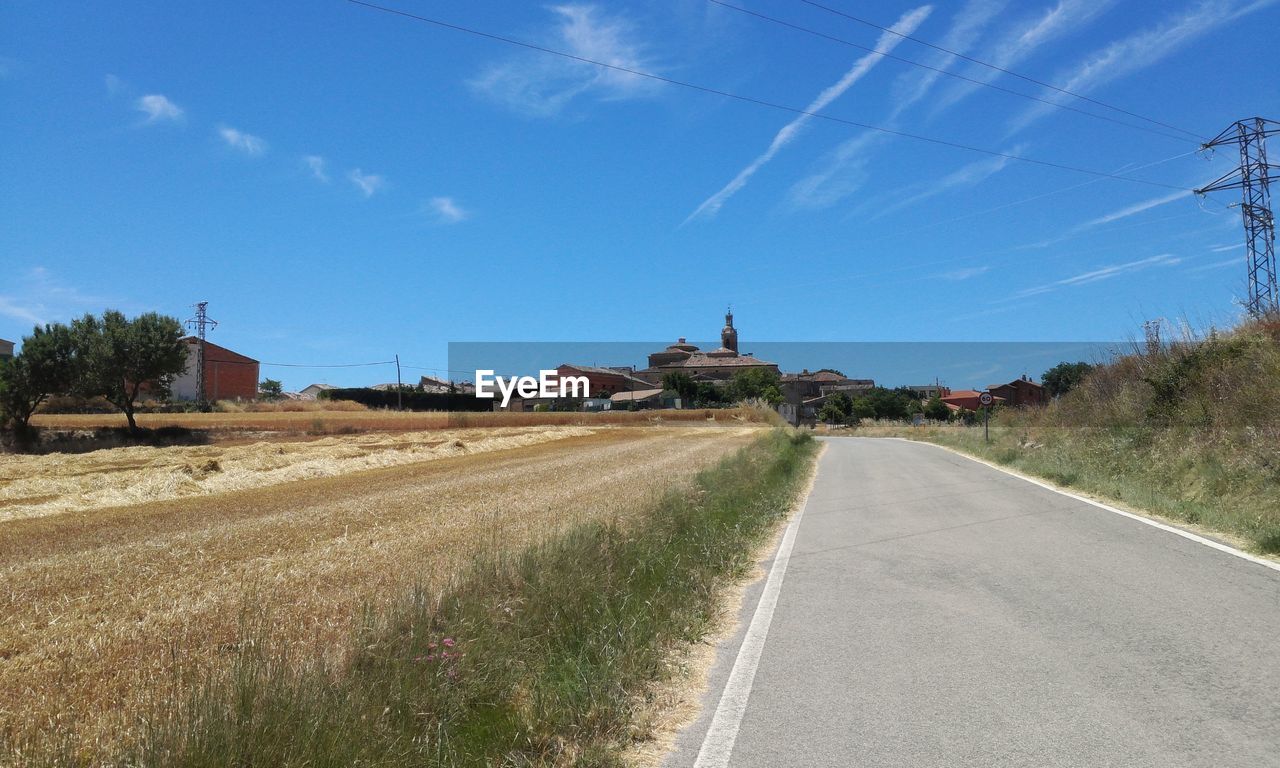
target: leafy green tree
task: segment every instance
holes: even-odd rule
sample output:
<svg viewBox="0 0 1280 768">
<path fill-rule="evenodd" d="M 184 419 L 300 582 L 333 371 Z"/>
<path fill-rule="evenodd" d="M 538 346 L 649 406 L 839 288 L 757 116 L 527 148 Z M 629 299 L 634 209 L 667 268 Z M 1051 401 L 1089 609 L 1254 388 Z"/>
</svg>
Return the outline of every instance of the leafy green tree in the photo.
<svg viewBox="0 0 1280 768">
<path fill-rule="evenodd" d="M 923 410 L 923 413 L 926 418 L 937 421 L 948 421 L 950 418 L 950 409 L 940 398 L 935 396 L 928 401 Z"/>
<path fill-rule="evenodd" d="M 1042 376 L 1042 383 L 1046 393 L 1051 397 L 1057 397 L 1065 394 L 1079 385 L 1089 372 L 1093 370 L 1094 366 L 1088 363 L 1082 361 L 1073 363 L 1062 362 L 1047 370 Z"/>
<path fill-rule="evenodd" d="M 686 373 L 679 371 L 673 371 L 664 375 L 662 381 L 664 390 L 672 391 L 677 393 L 685 407 L 692 407 L 698 393 L 698 384 Z"/>
<path fill-rule="evenodd" d="M 820 409 L 817 416 L 820 421 L 830 424 L 852 424 L 852 401 L 846 392 L 836 392 L 827 397 L 826 401 Z"/>
<path fill-rule="evenodd" d="M 914 394 L 900 390 L 891 390 L 881 387 L 876 387 L 866 391 L 864 396 L 870 403 L 874 413 L 874 418 L 881 420 L 895 420 L 899 421 L 907 419 L 910 414 L 910 404 L 915 401 Z"/>
<path fill-rule="evenodd" d="M 849 414 L 841 410 L 838 404 L 829 399 L 819 411 L 817 415 L 818 420 L 824 423 L 831 424 L 840 424 L 847 423 L 849 418 Z"/>
<path fill-rule="evenodd" d="M 696 388 L 693 402 L 696 407 L 723 407 L 726 403 L 726 393 L 723 387 L 708 381 L 696 382 Z"/>
<path fill-rule="evenodd" d="M 264 379 L 260 384 L 258 390 L 259 397 L 265 400 L 272 401 L 276 401 L 283 398 L 283 391 L 282 382 L 278 380 L 268 379 Z"/>
<path fill-rule="evenodd" d="M 871 400 L 864 396 L 853 399 L 851 405 L 851 417 L 856 420 L 876 418 L 876 410 Z"/>
<path fill-rule="evenodd" d="M 51 395 L 67 393 L 72 389 L 77 377 L 78 369 L 75 346 L 70 328 L 60 324 L 48 324 L 43 327 L 35 327 L 32 335 L 24 337 L 20 354 L 0 366 L 0 421 L 11 422 L 17 429 L 25 431 L 29 428 L 29 420 L 41 403 Z"/>
<path fill-rule="evenodd" d="M 779 374 L 767 368 L 751 368 L 735 373 L 728 386 L 728 392 L 732 401 L 738 401 L 748 399 L 763 399 L 771 405 L 777 405 L 783 401 Z"/>
<path fill-rule="evenodd" d="M 181 342 L 184 330 L 177 319 L 149 312 L 130 320 L 118 311 L 106 310 L 100 319 L 88 314 L 72 323 L 72 330 L 80 362 L 79 392 L 86 396 L 103 396 L 125 414 L 131 431 L 137 432 L 135 413 L 136 401 L 144 386 L 159 397 L 167 397 L 172 380 L 186 368 L 187 345 Z"/>
</svg>

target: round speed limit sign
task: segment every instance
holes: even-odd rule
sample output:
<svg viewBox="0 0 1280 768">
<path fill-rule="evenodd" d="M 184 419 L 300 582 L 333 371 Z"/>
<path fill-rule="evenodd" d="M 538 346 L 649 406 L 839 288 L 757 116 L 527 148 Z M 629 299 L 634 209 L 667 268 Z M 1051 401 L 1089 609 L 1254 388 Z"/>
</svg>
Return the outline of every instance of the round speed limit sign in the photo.
<svg viewBox="0 0 1280 768">
<path fill-rule="evenodd" d="M 984 406 L 990 405 L 993 401 L 992 395 L 988 392 L 982 392 L 979 397 L 979 402 Z"/>
</svg>

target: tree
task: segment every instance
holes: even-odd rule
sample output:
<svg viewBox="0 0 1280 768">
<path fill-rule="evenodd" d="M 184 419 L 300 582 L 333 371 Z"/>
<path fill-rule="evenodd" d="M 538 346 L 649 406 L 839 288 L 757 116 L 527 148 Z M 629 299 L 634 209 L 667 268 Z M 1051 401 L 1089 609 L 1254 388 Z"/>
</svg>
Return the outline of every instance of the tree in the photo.
<svg viewBox="0 0 1280 768">
<path fill-rule="evenodd" d="M 66 325 L 49 324 L 34 329 L 32 335 L 24 337 L 20 354 L 0 367 L 0 422 L 12 422 L 16 429 L 26 431 L 30 418 L 41 403 L 51 395 L 65 393 L 71 390 L 77 376 L 77 362 L 72 332 Z"/>
<path fill-rule="evenodd" d="M 849 414 L 841 410 L 837 403 L 829 399 L 819 411 L 817 415 L 819 420 L 827 424 L 846 423 L 849 417 Z"/>
<path fill-rule="evenodd" d="M 677 393 L 681 399 L 683 407 L 692 407 L 698 390 L 698 385 L 688 374 L 678 371 L 673 371 L 664 375 L 662 379 L 663 389 Z"/>
<path fill-rule="evenodd" d="M 1042 383 L 1046 393 L 1051 397 L 1059 397 L 1079 385 L 1088 373 L 1093 370 L 1094 366 L 1082 361 L 1073 363 L 1061 362 L 1048 370 L 1042 375 Z"/>
<path fill-rule="evenodd" d="M 915 395 L 908 390 L 891 390 L 881 387 L 875 387 L 866 391 L 865 396 L 872 408 L 875 418 L 879 420 L 892 420 L 899 421 L 907 419 L 910 414 L 910 404 L 916 401 Z"/>
<path fill-rule="evenodd" d="M 948 421 L 950 418 L 950 409 L 940 398 L 935 396 L 928 401 L 923 410 L 924 416 L 929 419 L 937 421 Z"/>
<path fill-rule="evenodd" d="M 780 377 L 778 373 L 770 369 L 762 367 L 758 367 L 736 372 L 729 383 L 728 390 L 731 400 L 736 401 L 751 399 L 763 399 L 771 405 L 776 405 L 782 402 L 783 398 L 780 385 Z"/>
<path fill-rule="evenodd" d="M 100 319 L 89 315 L 73 322 L 72 330 L 81 364 L 81 373 L 78 388 L 84 396 L 102 395 L 125 414 L 131 432 L 136 432 L 135 403 L 143 387 L 161 397 L 167 396 L 173 379 L 186 368 L 187 345 L 182 342 L 183 328 L 177 319 L 149 312 L 130 320 L 118 311 L 106 310 Z"/>
<path fill-rule="evenodd" d="M 283 391 L 282 382 L 278 380 L 265 379 L 259 384 L 258 393 L 260 398 L 270 401 L 275 401 L 283 398 Z"/>
<path fill-rule="evenodd" d="M 706 381 L 696 382 L 696 388 L 693 400 L 695 407 L 720 407 L 724 405 L 726 399 L 724 389 L 712 382 Z"/>
<path fill-rule="evenodd" d="M 852 401 L 847 393 L 838 391 L 827 397 L 826 401 L 818 412 L 818 419 L 824 423 L 833 424 L 852 424 Z"/>
<path fill-rule="evenodd" d="M 875 408 L 870 399 L 866 397 L 859 397 L 852 400 L 850 411 L 852 419 L 859 421 L 863 419 L 876 418 L 876 413 Z"/>
</svg>

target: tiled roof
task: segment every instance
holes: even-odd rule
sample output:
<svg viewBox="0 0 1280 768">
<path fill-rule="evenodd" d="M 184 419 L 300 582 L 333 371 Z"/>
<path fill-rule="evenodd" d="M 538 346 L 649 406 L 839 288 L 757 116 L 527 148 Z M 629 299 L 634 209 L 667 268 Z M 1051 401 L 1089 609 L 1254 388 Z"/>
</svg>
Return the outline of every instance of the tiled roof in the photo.
<svg viewBox="0 0 1280 768">
<path fill-rule="evenodd" d="M 611 401 L 617 402 L 640 401 L 661 395 L 664 390 L 661 388 L 654 388 L 628 392 L 624 391 L 613 394 L 610 398 Z"/>
<path fill-rule="evenodd" d="M 682 361 L 677 361 L 659 366 L 663 369 L 672 368 L 700 368 L 739 367 L 744 368 L 774 366 L 776 364 L 745 355 L 734 357 L 710 357 L 704 354 L 695 354 Z"/>
<path fill-rule="evenodd" d="M 1005 383 L 988 385 L 988 389 L 995 389 L 1000 387 L 1009 386 L 1015 387 L 1020 384 L 1029 385 L 1036 387 L 1041 387 L 1042 385 L 1036 382 L 1026 379 L 1017 379 Z"/>
<path fill-rule="evenodd" d="M 630 381 L 647 384 L 648 383 L 634 376 L 627 370 L 619 370 L 611 368 L 595 366 L 579 365 L 566 363 L 558 367 L 567 368 L 584 373 L 592 373 L 602 375 L 607 375 L 618 376 Z"/>
</svg>

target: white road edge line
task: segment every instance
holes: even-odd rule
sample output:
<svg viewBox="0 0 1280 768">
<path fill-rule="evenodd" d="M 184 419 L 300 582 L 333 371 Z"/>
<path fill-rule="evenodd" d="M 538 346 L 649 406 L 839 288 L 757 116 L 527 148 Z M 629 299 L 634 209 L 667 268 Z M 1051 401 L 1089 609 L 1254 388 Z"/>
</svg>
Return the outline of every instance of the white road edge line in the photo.
<svg viewBox="0 0 1280 768">
<path fill-rule="evenodd" d="M 741 645 L 712 720 L 694 764 L 694 768 L 724 768 L 728 764 L 745 711 L 765 642 L 768 634 L 799 526 L 809 503 L 807 499 L 787 526 L 754 614 Z"/>
<path fill-rule="evenodd" d="M 1280 563 L 1260 558 L 1233 547 L 1198 535 L 1189 531 L 1111 506 L 1077 494 L 1072 493 L 1026 475 L 969 455 L 949 447 L 919 440 L 913 440 L 905 438 L 881 438 L 929 446 L 946 451 L 1070 498 L 1168 532 L 1223 552 L 1280 572 Z"/>
</svg>

